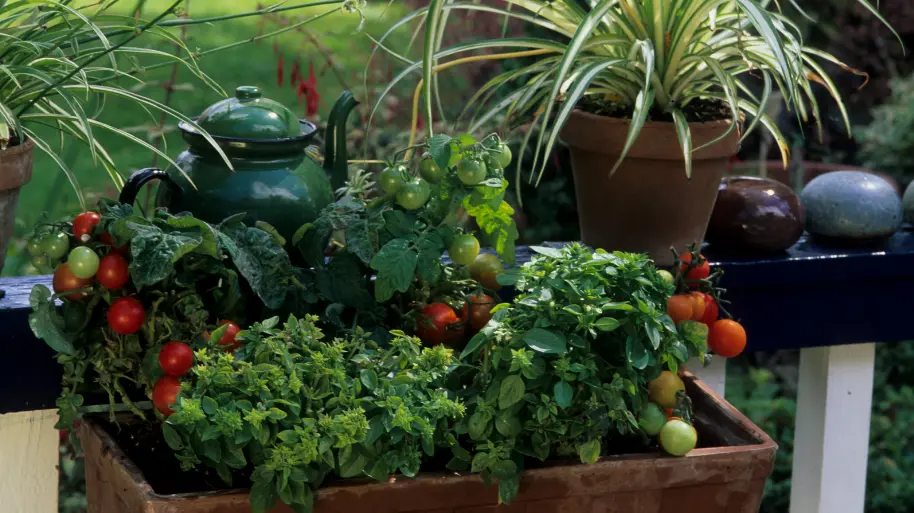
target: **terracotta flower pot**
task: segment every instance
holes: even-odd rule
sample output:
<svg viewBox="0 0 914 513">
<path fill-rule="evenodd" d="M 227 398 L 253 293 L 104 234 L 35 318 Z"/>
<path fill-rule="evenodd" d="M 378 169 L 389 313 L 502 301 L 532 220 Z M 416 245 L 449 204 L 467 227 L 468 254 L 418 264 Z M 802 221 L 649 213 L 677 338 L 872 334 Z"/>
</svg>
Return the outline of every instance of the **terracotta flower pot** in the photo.
<svg viewBox="0 0 914 513">
<path fill-rule="evenodd" d="M 728 161 L 739 149 L 739 130 L 734 130 L 722 141 L 693 153 L 692 179 L 686 177 L 683 153 L 673 123 L 659 122 L 646 123 L 637 140 L 615 174 L 608 176 L 624 147 L 630 124 L 629 120 L 612 118 L 575 111 L 564 127 L 562 137 L 570 149 L 583 240 L 586 244 L 603 249 L 646 253 L 660 265 L 672 265 L 673 259 L 670 247 L 684 252 L 690 244 L 702 242 L 715 201 L 720 180 L 728 165 Z M 730 121 L 691 124 L 693 148 L 697 148 L 724 134 L 730 127 Z"/>
<path fill-rule="evenodd" d="M 0 150 L 0 272 L 4 265 L 7 248 L 13 236 L 16 207 L 18 203 L 20 188 L 31 180 L 33 168 L 33 157 L 34 143 L 27 139 L 25 143 L 9 147 L 5 150 Z"/>
<path fill-rule="evenodd" d="M 752 513 L 758 512 L 766 480 L 772 470 L 777 446 L 770 438 L 724 400 L 692 376 L 686 375 L 685 382 L 694 406 L 700 446 L 681 459 L 657 453 L 605 457 L 595 464 L 558 463 L 524 472 L 518 497 L 510 506 L 497 506 L 497 487 L 486 487 L 478 475 L 424 474 L 415 479 L 399 477 L 387 483 L 359 480 L 319 489 L 314 513 L 468 513 L 572 511 L 582 513 Z M 157 493 L 143 475 L 141 468 L 128 459 L 113 439 L 100 425 L 89 421 L 82 424 L 82 440 L 85 451 L 88 511 L 94 513 L 250 513 L 247 490 L 170 495 Z M 278 504 L 273 513 L 292 513 L 285 505 Z"/>
</svg>

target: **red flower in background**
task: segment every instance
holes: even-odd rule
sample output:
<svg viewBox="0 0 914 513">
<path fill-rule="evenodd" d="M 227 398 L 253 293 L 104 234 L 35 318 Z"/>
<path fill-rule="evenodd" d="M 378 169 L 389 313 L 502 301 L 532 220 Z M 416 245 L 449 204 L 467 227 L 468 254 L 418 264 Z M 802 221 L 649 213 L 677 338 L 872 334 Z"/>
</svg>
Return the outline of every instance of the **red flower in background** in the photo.
<svg viewBox="0 0 914 513">
<path fill-rule="evenodd" d="M 290 74 L 290 83 L 293 87 L 297 84 L 301 77 L 300 61 L 296 58 L 292 65 L 292 68 Z"/>
<path fill-rule="evenodd" d="M 282 86 L 284 81 L 285 74 L 284 67 L 284 60 L 282 54 L 280 54 L 278 59 L 277 72 L 277 82 L 278 86 Z"/>
<path fill-rule="evenodd" d="M 306 81 L 299 73 L 297 95 L 300 102 L 303 98 L 306 103 L 306 108 L 305 117 L 309 118 L 317 115 L 320 102 L 320 95 L 317 90 L 316 77 L 313 63 L 309 63 L 309 76 Z"/>
</svg>

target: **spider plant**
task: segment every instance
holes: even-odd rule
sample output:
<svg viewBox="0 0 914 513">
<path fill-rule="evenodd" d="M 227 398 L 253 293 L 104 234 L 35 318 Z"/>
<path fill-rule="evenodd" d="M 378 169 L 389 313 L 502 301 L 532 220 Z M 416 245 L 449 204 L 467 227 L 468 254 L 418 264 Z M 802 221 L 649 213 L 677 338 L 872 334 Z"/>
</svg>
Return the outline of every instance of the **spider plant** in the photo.
<svg viewBox="0 0 914 513">
<path fill-rule="evenodd" d="M 99 116 L 110 99 L 122 99 L 141 107 L 151 116 L 164 114 L 185 122 L 200 131 L 231 168 L 229 161 L 213 139 L 186 116 L 162 103 L 136 92 L 143 83 L 142 72 L 158 67 L 179 64 L 221 95 L 226 92 L 200 69 L 197 61 L 204 55 L 280 34 L 344 9 L 348 11 L 358 10 L 359 5 L 346 0 L 322 0 L 288 5 L 284 2 L 262 9 L 203 19 L 191 19 L 181 10 L 182 0 L 177 0 L 149 20 L 139 16 L 145 0 L 130 2 L 129 12 L 138 12 L 136 16 L 119 15 L 114 9 L 122 0 L 38 0 L 18 1 L 0 0 L 0 150 L 29 138 L 39 150 L 50 156 L 64 172 L 78 195 L 81 205 L 85 203 L 75 175 L 60 155 L 64 146 L 78 141 L 86 146 L 96 165 L 101 165 L 118 188 L 124 183 L 109 153 L 97 140 L 96 134 L 101 131 L 112 132 L 174 164 L 161 149 L 126 131 L 101 121 Z M 193 51 L 170 29 L 177 26 L 203 24 L 297 9 L 337 4 L 333 8 L 267 34 L 203 51 Z M 139 44 L 141 38 L 156 38 L 166 41 L 177 49 L 174 53 L 151 49 L 147 43 Z"/>
<path fill-rule="evenodd" d="M 729 112 L 730 132 L 749 122 L 741 134 L 744 138 L 761 124 L 777 140 L 786 166 L 789 156 L 788 145 L 775 123 L 763 111 L 775 87 L 799 119 L 820 121 L 818 104 L 812 89 L 814 83 L 824 85 L 837 103 L 849 132 L 850 124 L 840 93 L 822 65 L 831 62 L 852 73 L 864 75 L 825 52 L 804 45 L 799 27 L 781 12 L 776 0 L 503 0 L 507 9 L 483 1 L 432 0 L 427 9 L 417 10 L 395 24 L 377 44 L 407 65 L 390 86 L 421 70 L 424 95 L 423 114 L 431 120 L 436 92 L 433 77 L 437 72 L 463 62 L 514 56 L 535 56 L 539 59 L 524 67 L 500 73 L 481 88 L 467 106 L 479 115 L 471 122 L 471 130 L 501 114 L 507 119 L 533 119 L 523 144 L 524 151 L 535 137 L 534 170 L 540 177 L 561 129 L 581 100 L 588 97 L 612 101 L 622 106 L 632 117 L 626 141 L 613 172 L 617 169 L 652 113 L 672 119 L 683 154 L 686 174 L 691 177 L 693 144 L 686 107 L 695 102 L 723 102 Z M 444 48 L 438 43 L 447 26 L 448 13 L 462 10 L 494 13 L 542 28 L 556 36 L 548 38 L 523 37 L 467 42 Z M 416 20 L 424 27 L 423 59 L 414 61 L 384 46 L 385 39 L 395 30 Z M 857 0 L 883 22 L 889 25 L 868 0 Z M 463 57 L 466 53 L 482 51 L 489 54 Z M 753 81 L 761 86 L 754 92 L 749 83 Z M 728 133 L 704 146 L 721 141 Z M 504 87 L 508 94 L 495 96 Z"/>
</svg>

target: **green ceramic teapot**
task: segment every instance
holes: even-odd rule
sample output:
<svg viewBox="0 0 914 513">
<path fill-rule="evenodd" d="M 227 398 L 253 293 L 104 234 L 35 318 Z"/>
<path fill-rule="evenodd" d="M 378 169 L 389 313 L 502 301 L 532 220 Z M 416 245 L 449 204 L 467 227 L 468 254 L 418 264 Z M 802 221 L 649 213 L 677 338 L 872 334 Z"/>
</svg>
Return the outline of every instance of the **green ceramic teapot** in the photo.
<svg viewBox="0 0 914 513">
<path fill-rule="evenodd" d="M 343 186 L 347 176 L 346 123 L 349 114 L 358 103 L 348 91 L 343 93 L 332 109 L 328 122 L 323 168 L 305 151 L 317 133 L 317 127 L 312 123 L 298 119 L 291 111 L 277 102 L 264 98 L 257 87 L 245 86 L 237 89 L 235 97 L 218 102 L 204 111 L 196 121 L 197 125 L 211 135 L 232 164 L 233 171 L 200 132 L 183 122 L 178 125 L 189 147 L 175 161 L 180 169 L 171 168 L 167 171 L 151 168 L 138 171 L 131 176 L 120 195 L 120 202 L 133 204 L 142 185 L 154 179 L 162 180 L 156 196 L 156 205 L 172 212 L 188 212 L 205 221 L 216 223 L 239 212 L 248 214 L 247 222 L 264 221 L 275 227 L 281 235 L 289 239 L 299 227 L 316 219 L 320 211 L 334 199 L 334 189 Z"/>
</svg>

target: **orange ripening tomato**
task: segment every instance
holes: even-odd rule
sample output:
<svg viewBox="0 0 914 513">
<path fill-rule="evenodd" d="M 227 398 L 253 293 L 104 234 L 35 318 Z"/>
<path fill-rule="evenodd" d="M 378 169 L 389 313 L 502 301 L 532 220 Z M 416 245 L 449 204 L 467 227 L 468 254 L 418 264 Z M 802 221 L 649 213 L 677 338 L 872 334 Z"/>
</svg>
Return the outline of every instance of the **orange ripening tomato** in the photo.
<svg viewBox="0 0 914 513">
<path fill-rule="evenodd" d="M 718 319 L 719 315 L 719 307 L 715 299 L 708 294 L 704 294 L 704 297 L 706 306 L 704 314 L 700 320 L 700 322 L 706 325 L 710 328 Z"/>
<path fill-rule="evenodd" d="M 710 275 L 710 266 L 708 261 L 703 255 L 699 255 L 699 264 L 691 269 L 689 269 L 692 259 L 692 253 L 686 253 L 681 256 L 682 265 L 681 270 L 689 284 L 690 287 L 697 287 L 699 280 L 707 279 Z"/>
<path fill-rule="evenodd" d="M 708 342 L 708 347 L 716 354 L 723 357 L 728 358 L 736 357 L 744 351 L 747 341 L 747 336 L 745 331 L 741 324 L 735 321 L 728 319 L 723 319 L 715 322 L 709 329 Z"/>
<path fill-rule="evenodd" d="M 684 321 L 689 320 L 693 317 L 694 311 L 694 306 L 692 298 L 688 295 L 677 295 L 668 299 L 667 312 L 674 322 L 677 325 Z"/>
<path fill-rule="evenodd" d="M 706 301 L 703 293 L 695 291 L 693 291 L 689 296 L 692 302 L 693 311 L 692 315 L 691 320 L 696 321 L 700 321 L 703 317 L 705 313 L 706 309 Z"/>
</svg>

